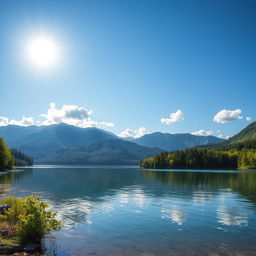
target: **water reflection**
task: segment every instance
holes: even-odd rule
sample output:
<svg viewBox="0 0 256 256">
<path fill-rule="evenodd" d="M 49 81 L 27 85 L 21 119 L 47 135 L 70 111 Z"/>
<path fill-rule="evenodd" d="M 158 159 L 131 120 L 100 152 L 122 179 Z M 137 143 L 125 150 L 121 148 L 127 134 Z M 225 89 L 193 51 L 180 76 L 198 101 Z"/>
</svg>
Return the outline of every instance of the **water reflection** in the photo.
<svg viewBox="0 0 256 256">
<path fill-rule="evenodd" d="M 171 219 L 173 222 L 179 224 L 177 225 L 182 225 L 185 221 L 186 217 L 186 213 L 184 211 L 176 209 L 165 209 L 165 208 L 161 210 L 162 215 L 161 216 L 162 218 Z"/>
<path fill-rule="evenodd" d="M 211 204 L 209 203 L 213 202 L 214 198 L 214 194 L 210 193 L 206 192 L 208 191 L 200 190 L 194 190 L 193 193 L 192 197 L 193 199 L 194 204 L 198 205 Z"/>
<path fill-rule="evenodd" d="M 236 225 L 234 226 L 244 225 L 248 225 L 247 217 L 247 213 L 240 208 L 236 207 L 228 207 L 224 205 L 220 205 L 217 209 L 217 214 L 218 222 L 224 225 L 231 226 Z"/>
<path fill-rule="evenodd" d="M 53 210 L 58 212 L 58 219 L 62 220 L 63 223 L 65 228 L 75 228 L 77 222 L 78 223 L 87 223 L 91 222 L 88 219 L 88 215 L 94 206 L 92 202 L 85 198 L 72 198 L 74 199 L 62 200 L 57 203 L 52 201 L 48 201 L 52 209 Z"/>
<path fill-rule="evenodd" d="M 211 201 L 218 191 L 218 193 L 223 192 L 227 195 L 227 191 L 235 191 L 249 200 L 256 203 L 256 188 L 255 184 L 256 178 L 256 171 L 251 170 L 247 171 L 225 171 L 221 172 L 216 171 L 214 172 L 210 171 L 206 172 L 179 171 L 144 171 L 145 175 L 161 182 L 170 184 L 174 186 L 179 186 L 186 185 L 186 187 L 193 191 L 194 201 L 196 203 L 207 203 L 209 199 Z"/>
<path fill-rule="evenodd" d="M 170 255 L 207 255 L 211 253 L 218 253 L 222 255 L 232 255 L 236 253 L 246 252 L 247 255 L 254 255 L 256 247 L 253 241 L 256 229 L 255 219 L 256 215 L 256 172 L 252 171 L 236 172 L 229 172 L 149 171 L 142 171 L 135 168 L 87 167 L 60 167 L 56 168 L 37 168 L 26 170 L 22 173 L 16 173 L 0 178 L 0 183 L 3 187 L 2 195 L 14 195 L 23 196 L 35 193 L 39 194 L 50 203 L 52 209 L 58 211 L 58 218 L 64 221 L 65 228 L 57 234 L 58 256 L 71 255 L 140 255 L 144 254 L 165 256 Z"/>
</svg>

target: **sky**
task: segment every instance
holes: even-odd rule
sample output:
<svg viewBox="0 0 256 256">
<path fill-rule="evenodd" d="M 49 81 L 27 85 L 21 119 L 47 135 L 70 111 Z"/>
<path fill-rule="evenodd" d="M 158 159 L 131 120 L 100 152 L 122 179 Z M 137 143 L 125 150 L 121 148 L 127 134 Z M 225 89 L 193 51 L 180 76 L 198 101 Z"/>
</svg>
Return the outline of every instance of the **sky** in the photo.
<svg viewBox="0 0 256 256">
<path fill-rule="evenodd" d="M 144 134 L 158 131 L 172 133 L 180 133 L 187 132 L 204 135 L 210 134 L 222 137 L 232 136 L 256 119 L 255 89 L 256 75 L 256 1 L 243 0 L 239 1 L 233 0 L 137 0 L 117 1 L 107 0 L 42 1 L 34 0 L 0 0 L 0 88 L 1 92 L 0 111 L 0 125 L 14 124 L 19 125 L 46 125 L 63 122 L 82 127 L 96 126 L 123 136 L 139 137 Z M 39 40 L 46 48 L 41 51 Z M 44 66 L 44 61 L 54 61 Z"/>
</svg>

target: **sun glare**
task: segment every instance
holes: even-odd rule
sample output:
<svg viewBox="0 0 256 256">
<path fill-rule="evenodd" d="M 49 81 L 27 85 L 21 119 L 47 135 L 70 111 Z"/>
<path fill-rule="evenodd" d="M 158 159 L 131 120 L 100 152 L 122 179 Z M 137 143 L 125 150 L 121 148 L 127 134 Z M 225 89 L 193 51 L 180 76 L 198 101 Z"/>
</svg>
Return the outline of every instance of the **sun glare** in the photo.
<svg viewBox="0 0 256 256">
<path fill-rule="evenodd" d="M 38 68 L 45 69 L 51 68 L 57 64 L 59 60 L 59 49 L 56 43 L 52 38 L 45 36 L 39 36 L 34 38 L 33 38 L 29 41 L 28 42 L 26 46 L 26 54 L 29 61 L 32 65 Z"/>
</svg>

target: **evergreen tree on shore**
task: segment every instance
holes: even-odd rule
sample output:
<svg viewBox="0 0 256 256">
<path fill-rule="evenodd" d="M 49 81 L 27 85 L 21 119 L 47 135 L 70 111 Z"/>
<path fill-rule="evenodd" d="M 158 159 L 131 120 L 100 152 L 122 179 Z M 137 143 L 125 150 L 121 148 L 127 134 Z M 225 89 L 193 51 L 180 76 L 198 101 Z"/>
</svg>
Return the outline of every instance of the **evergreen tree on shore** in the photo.
<svg viewBox="0 0 256 256">
<path fill-rule="evenodd" d="M 5 143 L 3 138 L 0 138 L 0 171 L 3 171 L 13 169 L 14 165 L 14 159 L 9 148 L 7 147 L 6 143 Z"/>
</svg>

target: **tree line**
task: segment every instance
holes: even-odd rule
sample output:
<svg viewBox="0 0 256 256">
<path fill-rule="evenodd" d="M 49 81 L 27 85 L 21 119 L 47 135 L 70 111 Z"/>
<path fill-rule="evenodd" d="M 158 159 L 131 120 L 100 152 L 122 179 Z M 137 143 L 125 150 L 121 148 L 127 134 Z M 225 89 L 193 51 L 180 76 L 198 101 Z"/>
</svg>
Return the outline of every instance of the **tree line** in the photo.
<svg viewBox="0 0 256 256">
<path fill-rule="evenodd" d="M 17 166 L 32 166 L 33 164 L 33 158 L 30 157 L 26 155 L 20 151 L 16 149 L 11 149 L 11 153 L 14 158 L 14 165 Z"/>
<path fill-rule="evenodd" d="M 169 152 L 164 152 L 159 154 L 154 157 L 144 159 L 140 163 L 141 168 L 164 169 L 225 169 L 248 168 L 256 168 L 256 145 L 256 141 L 252 141 L 247 143 L 242 146 L 242 143 L 231 145 L 226 146 L 222 145 L 218 147 L 208 148 L 193 148 L 184 150 L 180 150 Z M 254 146 L 255 148 L 249 148 Z"/>
</svg>

